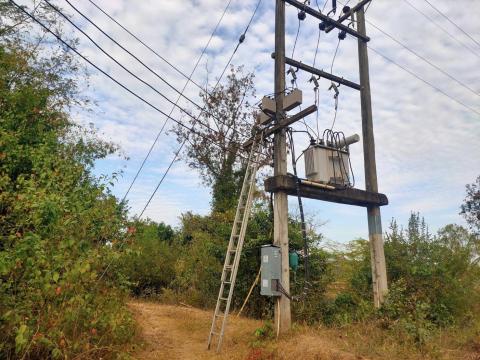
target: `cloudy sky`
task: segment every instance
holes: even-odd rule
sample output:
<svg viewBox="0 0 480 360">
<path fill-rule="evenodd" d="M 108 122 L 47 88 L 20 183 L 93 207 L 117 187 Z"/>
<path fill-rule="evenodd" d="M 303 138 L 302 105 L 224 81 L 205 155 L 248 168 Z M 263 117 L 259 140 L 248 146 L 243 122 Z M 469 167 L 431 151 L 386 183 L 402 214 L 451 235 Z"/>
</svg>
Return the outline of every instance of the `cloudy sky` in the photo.
<svg viewBox="0 0 480 360">
<path fill-rule="evenodd" d="M 469 38 L 423 0 L 373 0 L 367 12 L 367 32 L 371 38 L 369 55 L 379 189 L 389 197 L 390 204 L 381 210 L 385 230 L 392 217 L 405 224 L 411 210 L 422 212 L 432 230 L 452 222 L 463 223 L 458 213 L 464 194 L 464 186 L 480 174 L 480 24 L 474 15 L 480 13 L 480 1 L 468 0 L 455 1 L 439 0 L 431 2 L 475 40 Z M 184 73 L 190 73 L 226 5 L 226 0 L 153 1 L 95 0 L 106 11 Z M 91 86 L 84 91 L 98 104 L 92 113 L 76 110 L 74 117 L 78 122 L 95 124 L 103 136 L 119 144 L 129 160 L 114 157 L 98 163 L 96 171 L 102 173 L 124 170 L 113 191 L 121 198 L 166 118 L 147 106 L 92 69 Z M 199 176 L 180 161 L 175 164 L 146 211 L 145 216 L 174 225 L 182 212 L 208 213 L 210 200 L 209 188 L 199 182 Z M 274 48 L 274 0 L 263 0 L 246 37 L 231 63 L 254 73 L 258 98 L 273 91 L 273 61 L 270 56 Z M 232 0 L 217 32 L 193 77 L 195 82 L 212 86 L 228 60 L 256 5 L 258 0 Z M 305 200 L 306 213 L 318 224 L 324 224 L 320 229 L 328 239 L 341 242 L 368 235 L 365 209 L 310 200 Z M 88 1 L 70 0 L 74 5 L 177 88 L 182 89 L 186 80 L 105 16 Z M 128 197 L 133 215 L 142 209 L 178 146 L 173 136 L 164 132 Z M 170 104 L 116 65 L 73 28 L 66 25 L 67 31 L 80 39 L 79 50 L 109 73 L 167 113 L 172 109 Z M 54 0 L 54 4 L 60 6 L 109 53 L 174 101 L 177 95 L 170 89 L 78 15 L 64 1 Z M 335 128 L 348 134 L 361 133 L 359 93 L 355 90 L 340 86 L 339 105 Z M 333 73 L 358 83 L 357 41 L 350 36 L 340 43 L 333 67 Z M 318 21 L 308 16 L 301 25 L 294 58 L 312 65 L 317 42 Z M 338 31 L 321 34 L 316 66 L 329 71 L 338 41 Z M 324 79 L 320 81 L 319 126 L 321 130 L 331 126 L 334 114 L 333 94 L 328 90 L 329 82 Z M 351 146 L 352 161 L 357 187 L 364 187 L 362 144 Z M 296 9 L 287 5 L 287 54 L 291 55 L 298 24 Z M 298 72 L 298 86 L 304 91 L 304 106 L 313 104 L 314 96 L 309 74 Z M 198 89 L 190 83 L 185 94 L 198 101 Z M 433 88 L 378 54 L 382 54 L 437 88 Z M 297 152 L 306 147 L 308 139 L 298 135 L 296 139 Z M 316 114 L 307 117 L 307 124 L 316 129 Z M 297 212 L 296 199 L 290 198 L 291 213 Z M 403 44 L 434 65 L 420 59 L 400 44 Z M 191 109 L 192 105 L 182 100 L 180 105 Z M 181 113 L 175 109 L 173 116 L 180 119 Z M 395 42 L 382 31 L 392 36 L 401 43 Z M 296 124 L 295 128 L 304 129 L 304 125 Z M 318 0 L 321 8 L 325 0 Z M 300 167 L 303 176 L 303 162 Z"/>
</svg>

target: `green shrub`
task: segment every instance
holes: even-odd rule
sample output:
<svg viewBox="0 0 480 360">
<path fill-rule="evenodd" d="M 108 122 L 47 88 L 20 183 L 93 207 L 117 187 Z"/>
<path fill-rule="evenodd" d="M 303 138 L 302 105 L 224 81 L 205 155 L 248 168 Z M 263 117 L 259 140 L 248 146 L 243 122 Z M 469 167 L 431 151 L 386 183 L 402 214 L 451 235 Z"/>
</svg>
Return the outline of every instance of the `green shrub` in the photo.
<svg viewBox="0 0 480 360">
<path fill-rule="evenodd" d="M 151 221 L 142 222 L 137 221 L 130 226 L 136 230 L 128 249 L 113 267 L 118 271 L 124 274 L 134 295 L 139 296 L 155 296 L 161 293 L 162 289 L 167 288 L 175 278 L 175 265 L 180 247 L 173 244 L 175 234 L 172 228 L 162 223 L 158 224 Z"/>
<path fill-rule="evenodd" d="M 77 95 L 76 80 L 78 65 L 64 51 L 56 52 L 55 46 L 50 44 L 48 54 L 53 54 L 51 58 L 39 56 L 44 43 L 40 41 L 37 49 L 34 35 L 28 33 L 28 23 L 22 22 L 4 33 L 4 12 L 10 5 L 3 4 L 0 8 L 0 98 L 0 359 L 22 358 L 27 359 L 68 358 L 76 357 L 93 358 L 114 356 L 135 334 L 135 326 L 124 300 L 125 293 L 117 285 L 120 277 L 109 272 L 109 263 L 117 257 L 119 244 L 127 240 L 125 233 L 125 212 L 108 190 L 109 183 L 116 177 L 97 177 L 92 174 L 95 161 L 114 153 L 117 147 L 97 139 L 95 132 L 76 125 L 65 111 L 69 106 L 85 104 Z M 15 35 L 19 27 L 23 33 Z"/>
<path fill-rule="evenodd" d="M 389 293 L 379 315 L 386 327 L 400 329 L 420 343 L 424 343 L 434 329 L 468 321 L 480 301 L 479 286 L 479 267 L 475 262 L 478 239 L 461 226 L 449 225 L 439 230 L 435 236 L 430 234 L 424 220 L 414 213 L 410 218 L 407 229 L 400 229 L 394 221 L 385 238 L 385 252 L 389 285 Z M 357 265 L 357 272 L 352 274 L 350 280 L 350 288 L 354 297 L 371 301 L 371 279 L 369 263 L 370 259 L 368 243 L 357 241 L 354 256 L 350 254 L 351 261 Z"/>
</svg>

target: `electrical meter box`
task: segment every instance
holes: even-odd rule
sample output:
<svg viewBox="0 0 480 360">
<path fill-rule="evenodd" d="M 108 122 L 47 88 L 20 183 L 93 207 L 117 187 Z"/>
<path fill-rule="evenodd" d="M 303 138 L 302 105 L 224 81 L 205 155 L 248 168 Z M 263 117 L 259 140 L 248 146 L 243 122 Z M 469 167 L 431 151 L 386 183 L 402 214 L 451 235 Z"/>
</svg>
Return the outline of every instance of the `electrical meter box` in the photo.
<svg viewBox="0 0 480 360">
<path fill-rule="evenodd" d="M 277 289 L 277 284 L 281 279 L 281 256 L 280 247 L 273 245 L 265 245 L 261 247 L 261 287 L 260 294 L 264 296 L 281 296 L 281 293 Z"/>
</svg>

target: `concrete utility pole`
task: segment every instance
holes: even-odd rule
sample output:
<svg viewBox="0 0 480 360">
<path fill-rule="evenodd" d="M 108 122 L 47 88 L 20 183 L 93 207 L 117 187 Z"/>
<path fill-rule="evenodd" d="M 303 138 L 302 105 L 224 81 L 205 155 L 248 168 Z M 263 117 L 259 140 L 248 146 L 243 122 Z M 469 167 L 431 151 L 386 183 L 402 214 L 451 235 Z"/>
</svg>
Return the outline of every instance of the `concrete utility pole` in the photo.
<svg viewBox="0 0 480 360">
<path fill-rule="evenodd" d="M 371 94 L 370 90 L 368 57 L 367 46 L 366 42 L 359 39 L 358 44 L 359 60 L 361 108 L 365 175 L 366 191 L 377 193 L 378 189 L 376 166 L 374 137 L 372 117 Z M 380 207 L 378 206 L 368 206 L 367 210 L 369 233 L 374 301 L 375 307 L 380 307 L 388 290 L 387 283 L 386 265 L 384 251 Z M 357 11 L 357 29 L 360 34 L 366 36 L 366 31 L 364 10 L 363 6 Z"/>
<path fill-rule="evenodd" d="M 284 105 L 285 83 L 285 2 L 282 0 L 276 0 L 275 27 L 275 74 L 274 87 L 276 107 L 275 121 L 278 126 L 285 119 Z M 288 229 L 288 194 L 284 191 L 277 191 L 274 195 L 274 244 L 280 247 L 282 260 L 281 268 L 282 270 L 282 276 L 281 283 L 286 292 L 289 293 L 289 252 Z M 285 127 L 274 134 L 274 176 L 283 175 L 287 174 L 286 128 Z M 291 326 L 291 318 L 290 301 L 286 296 L 282 295 L 277 299 L 275 307 L 275 323 L 279 333 L 283 333 L 289 330 Z"/>
</svg>

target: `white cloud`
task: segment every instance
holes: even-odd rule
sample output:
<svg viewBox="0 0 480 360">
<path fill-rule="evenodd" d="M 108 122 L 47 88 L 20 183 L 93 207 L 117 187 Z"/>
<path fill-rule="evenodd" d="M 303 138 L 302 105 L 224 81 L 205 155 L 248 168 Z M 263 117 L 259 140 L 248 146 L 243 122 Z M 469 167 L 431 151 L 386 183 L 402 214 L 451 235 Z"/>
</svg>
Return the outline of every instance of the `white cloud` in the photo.
<svg viewBox="0 0 480 360">
<path fill-rule="evenodd" d="M 421 210 L 437 227 L 444 221 L 459 221 L 457 210 L 462 200 L 464 184 L 473 181 L 480 171 L 480 116 L 469 111 L 377 55 L 373 51 L 369 53 L 379 188 L 390 196 L 390 205 L 384 209 L 384 219 L 393 216 L 406 219 L 410 210 Z M 119 0 L 98 2 L 102 7 L 185 73 L 189 74 L 227 2 L 221 0 L 153 1 L 134 2 Z M 115 191 L 122 194 L 134 174 L 165 118 L 94 71 L 90 96 L 100 104 L 94 113 L 81 113 L 76 117 L 83 122 L 93 122 L 107 138 L 119 143 L 130 157 L 125 174 Z M 478 92 L 480 87 L 479 59 L 416 12 L 403 1 L 399 2 L 376 0 L 368 9 L 367 18 Z M 237 65 L 244 64 L 247 70 L 256 71 L 256 85 L 258 98 L 273 91 L 273 60 L 269 57 L 274 47 L 274 2 L 264 0 L 257 17 L 233 61 Z M 208 190 L 199 185 L 198 176 L 182 163 L 177 163 L 169 177 L 169 191 L 160 191 L 147 214 L 157 220 L 173 221 L 185 210 L 204 211 L 208 208 Z M 210 85 L 218 77 L 249 19 L 257 0 L 233 1 L 193 80 L 205 84 L 208 64 Z M 471 107 L 480 110 L 478 97 L 426 64 L 367 24 L 367 28 L 372 39 L 370 45 Z M 73 1 L 77 6 L 106 31 L 179 89 L 183 87 L 185 79 L 156 57 L 94 8 L 87 1 Z M 139 209 L 168 163 L 177 145 L 172 135 L 163 134 L 132 193 L 131 202 L 133 209 Z M 322 220 L 332 220 L 326 230 L 330 238 L 344 241 L 356 236 L 360 229 L 366 229 L 365 212 L 309 201 L 308 206 L 316 213 L 317 209 L 326 207 L 331 213 L 322 214 Z M 157 94 L 129 76 L 78 34 L 81 51 L 103 68 L 167 113 L 173 107 Z M 74 18 L 112 55 L 116 57 L 174 101 L 178 95 L 75 14 Z M 472 14 L 480 13 L 480 1 L 451 2 L 443 0 L 434 3 L 475 38 L 480 40 L 480 25 Z M 361 134 L 359 95 L 356 91 L 342 86 L 335 129 Z M 334 73 L 358 82 L 357 41 L 349 36 L 340 46 L 334 65 Z M 310 64 L 313 60 L 318 31 L 318 22 L 309 17 L 302 25 L 294 57 Z M 333 116 L 333 100 L 328 81 L 321 79 L 319 120 L 321 131 L 332 123 Z M 338 39 L 336 30 L 328 34 L 322 33 L 316 67 L 329 70 Z M 422 2 L 414 3 L 480 55 L 480 48 Z M 295 8 L 287 6 L 287 52 L 290 56 L 298 22 Z M 352 161 L 359 186 L 363 186 L 363 161 L 361 144 L 352 145 Z M 314 102 L 312 85 L 308 83 L 309 74 L 298 72 L 298 83 L 304 92 L 304 104 L 309 105 Z M 198 89 L 190 83 L 185 94 L 199 103 Z M 308 139 L 298 136 L 297 153 L 308 144 Z M 305 120 L 315 129 L 316 124 L 314 115 Z M 181 99 L 181 106 L 193 109 L 193 105 Z M 352 224 L 340 228 L 333 225 L 338 218 L 342 224 Z M 173 115 L 180 119 L 180 111 L 174 110 Z M 295 127 L 300 129 L 305 127 L 299 123 Z M 70 14 L 74 12 L 65 5 Z"/>
</svg>

